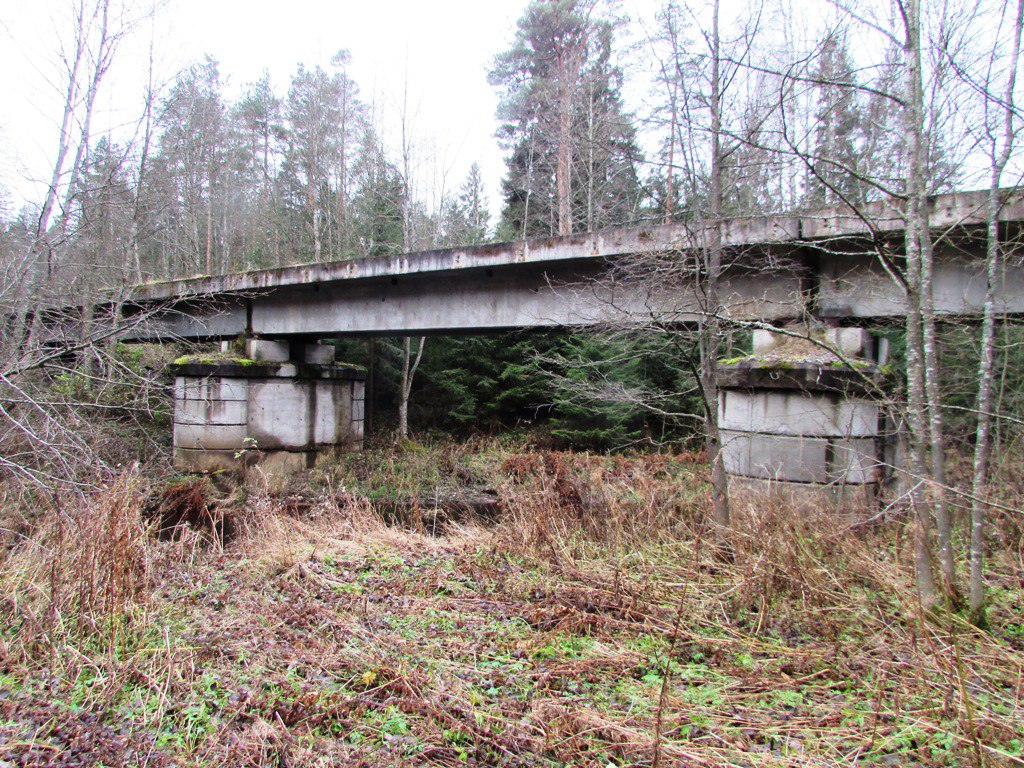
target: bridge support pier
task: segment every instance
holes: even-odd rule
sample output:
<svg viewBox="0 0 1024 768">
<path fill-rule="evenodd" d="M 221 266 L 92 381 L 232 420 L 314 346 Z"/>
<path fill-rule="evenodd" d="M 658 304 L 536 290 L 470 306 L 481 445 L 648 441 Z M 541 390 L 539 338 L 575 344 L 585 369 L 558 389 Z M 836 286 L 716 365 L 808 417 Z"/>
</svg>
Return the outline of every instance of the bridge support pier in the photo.
<svg viewBox="0 0 1024 768">
<path fill-rule="evenodd" d="M 335 365 L 332 347 L 325 345 L 303 345 L 300 360 L 291 359 L 298 346 L 287 342 L 248 339 L 244 356 L 232 356 L 227 350 L 220 354 L 188 356 L 175 363 L 174 464 L 179 470 L 209 473 L 258 465 L 267 474 L 280 476 L 312 467 L 319 452 L 334 447 L 356 450 L 362 448 L 363 432 L 365 373 L 355 368 Z"/>
<path fill-rule="evenodd" d="M 802 507 L 861 508 L 871 505 L 884 477 L 882 411 L 876 399 L 886 352 L 885 345 L 865 331 L 853 328 L 797 328 L 783 334 L 755 331 L 753 356 L 717 364 L 719 386 L 719 418 L 723 455 L 731 490 L 777 497 Z"/>
</svg>

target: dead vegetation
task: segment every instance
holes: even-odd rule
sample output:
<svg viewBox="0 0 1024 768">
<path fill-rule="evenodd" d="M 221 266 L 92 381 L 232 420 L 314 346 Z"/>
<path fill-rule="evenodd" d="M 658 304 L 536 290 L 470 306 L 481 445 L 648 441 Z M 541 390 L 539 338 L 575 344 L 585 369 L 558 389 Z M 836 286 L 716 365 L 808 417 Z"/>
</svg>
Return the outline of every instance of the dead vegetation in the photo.
<svg viewBox="0 0 1024 768">
<path fill-rule="evenodd" d="M 220 501 L 172 483 L 164 497 L 180 507 L 231 510 L 234 538 L 226 540 L 202 526 L 184 525 L 173 536 L 155 537 L 159 518 L 147 522 L 143 479 L 122 476 L 87 504 L 52 510 L 5 551 L 0 642 L 0 760 L 12 765 L 452 766 L 463 765 L 527 766 L 1020 765 L 1024 662 L 1020 541 L 992 540 L 992 630 L 982 633 L 954 615 L 924 616 L 917 610 L 904 520 L 852 528 L 843 520 L 792 515 L 782 508 L 738 509 L 731 562 L 704 544 L 707 495 L 695 457 L 611 457 L 501 450 L 470 453 L 446 447 L 403 458 L 358 457 L 358 467 L 324 468 L 317 492 L 274 498 L 257 488 Z M 500 519 L 485 525 L 460 517 L 430 535 L 412 518 L 401 528 L 374 500 L 378 460 L 405 491 L 462 483 L 500 498 Z M 409 465 L 448 467 L 416 483 Z"/>
</svg>

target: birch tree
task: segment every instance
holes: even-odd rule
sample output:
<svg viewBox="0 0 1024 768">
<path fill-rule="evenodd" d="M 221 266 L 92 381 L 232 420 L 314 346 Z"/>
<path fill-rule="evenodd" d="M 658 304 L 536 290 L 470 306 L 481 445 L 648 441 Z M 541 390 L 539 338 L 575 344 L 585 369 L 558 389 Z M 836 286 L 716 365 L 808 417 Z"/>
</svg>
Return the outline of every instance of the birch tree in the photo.
<svg viewBox="0 0 1024 768">
<path fill-rule="evenodd" d="M 999 213 L 1001 205 L 1003 176 L 1015 147 L 1021 119 L 1015 105 L 1015 94 L 1024 21 L 1024 0 L 1018 0 L 1014 9 L 1006 5 L 999 27 L 1004 27 L 1009 14 L 1010 51 L 1005 65 L 995 71 L 1003 77 L 1004 86 L 1000 98 L 996 98 L 997 84 L 994 76 L 984 83 L 985 147 L 991 161 L 989 186 L 986 207 L 986 283 L 978 369 L 977 416 L 971 486 L 970 574 L 969 609 L 972 621 L 982 627 L 985 623 L 984 556 L 985 552 L 986 510 L 991 453 L 994 401 L 994 375 L 996 351 L 996 291 L 999 286 L 1003 260 L 1003 245 L 1000 240 Z"/>
<path fill-rule="evenodd" d="M 120 331 L 117 308 L 132 231 L 127 225 L 132 205 L 129 174 L 131 147 L 116 145 L 96 123 L 97 104 L 120 45 L 140 19 L 115 0 L 77 0 L 70 4 L 69 37 L 58 50 L 62 106 L 55 122 L 57 126 L 48 186 L 15 242 L 16 250 L 3 260 L 0 311 L 5 323 L 0 355 L 0 473 L 48 489 L 87 486 L 105 460 L 97 431 L 86 415 L 110 389 L 130 381 L 111 353 L 113 340 Z M 115 289 L 101 298 L 114 309 L 100 319 L 93 316 L 100 289 Z M 139 389 L 119 391 L 120 403 L 128 412 Z M 80 362 L 89 359 L 105 366 L 100 377 Z"/>
</svg>

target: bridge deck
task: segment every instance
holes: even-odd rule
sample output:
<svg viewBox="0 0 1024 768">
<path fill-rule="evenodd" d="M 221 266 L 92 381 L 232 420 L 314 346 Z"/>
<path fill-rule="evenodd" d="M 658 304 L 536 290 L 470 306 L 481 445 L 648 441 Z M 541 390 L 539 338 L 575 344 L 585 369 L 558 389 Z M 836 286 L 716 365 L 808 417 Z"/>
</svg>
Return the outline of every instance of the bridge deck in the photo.
<svg viewBox="0 0 1024 768">
<path fill-rule="evenodd" d="M 708 229 L 691 224 L 672 224 L 616 228 L 590 233 L 407 253 L 392 256 L 295 265 L 214 276 L 201 276 L 143 284 L 131 292 L 133 299 L 142 302 L 212 294 L 259 291 L 271 288 L 319 283 L 444 273 L 459 270 L 478 270 L 512 265 L 545 264 L 573 260 L 602 260 L 635 253 L 694 249 L 707 241 Z M 896 234 L 905 226 L 901 213 L 885 203 L 870 203 L 858 217 L 845 208 L 833 208 L 800 215 L 779 215 L 727 219 L 723 226 L 723 245 L 730 249 L 752 246 L 770 247 L 812 245 L 827 249 L 834 240 Z M 972 191 L 938 196 L 932 200 L 931 223 L 937 230 L 983 226 L 987 192 Z M 1024 191 L 1013 191 L 999 215 L 1003 222 L 1024 222 Z"/>
<path fill-rule="evenodd" d="M 270 337 L 357 334 L 400 334 L 582 325 L 657 316 L 662 321 L 685 323 L 699 319 L 703 308 L 699 285 L 680 270 L 672 287 L 641 281 L 598 282 L 611 266 L 640 254 L 687 254 L 707 243 L 709 229 L 675 222 L 667 225 L 619 228 L 578 235 L 403 254 L 390 257 L 301 265 L 147 284 L 134 289 L 130 297 L 139 311 L 160 303 L 174 305 L 128 334 L 129 339 L 232 337 L 242 332 Z M 875 202 L 858 216 L 837 208 L 806 214 L 726 220 L 722 240 L 729 253 L 722 291 L 724 312 L 735 319 L 776 321 L 813 314 L 836 318 L 892 318 L 905 314 L 903 291 L 878 260 L 876 245 L 886 242 L 897 259 L 904 220 L 894 208 Z M 978 313 L 986 290 L 983 270 L 985 191 L 939 195 L 932 200 L 931 221 L 936 242 L 935 297 L 939 313 Z M 1024 314 L 1024 269 L 1016 264 L 1005 271 L 1000 310 L 1008 314 Z M 1000 214 L 1009 234 L 1018 238 L 1024 221 L 1024 192 L 1010 189 Z"/>
</svg>

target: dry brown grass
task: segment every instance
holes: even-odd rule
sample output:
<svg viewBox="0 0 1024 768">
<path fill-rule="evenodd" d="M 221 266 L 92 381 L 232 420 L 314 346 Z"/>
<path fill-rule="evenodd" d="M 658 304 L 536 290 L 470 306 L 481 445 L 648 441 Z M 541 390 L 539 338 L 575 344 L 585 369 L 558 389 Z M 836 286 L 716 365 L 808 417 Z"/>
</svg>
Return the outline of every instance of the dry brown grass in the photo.
<svg viewBox="0 0 1024 768">
<path fill-rule="evenodd" d="M 74 497 L 41 517 L 30 536 L 22 534 L 20 546 L 14 547 L 0 570 L 0 579 L 7 587 L 6 605 L 12 618 L 24 626 L 18 637 L 28 645 L 42 644 L 52 650 L 61 642 L 87 637 L 110 649 L 117 646 L 136 622 L 145 620 L 151 577 L 149 530 L 143 518 L 144 498 L 138 473 L 130 472 L 116 478 L 93 497 Z"/>
</svg>

